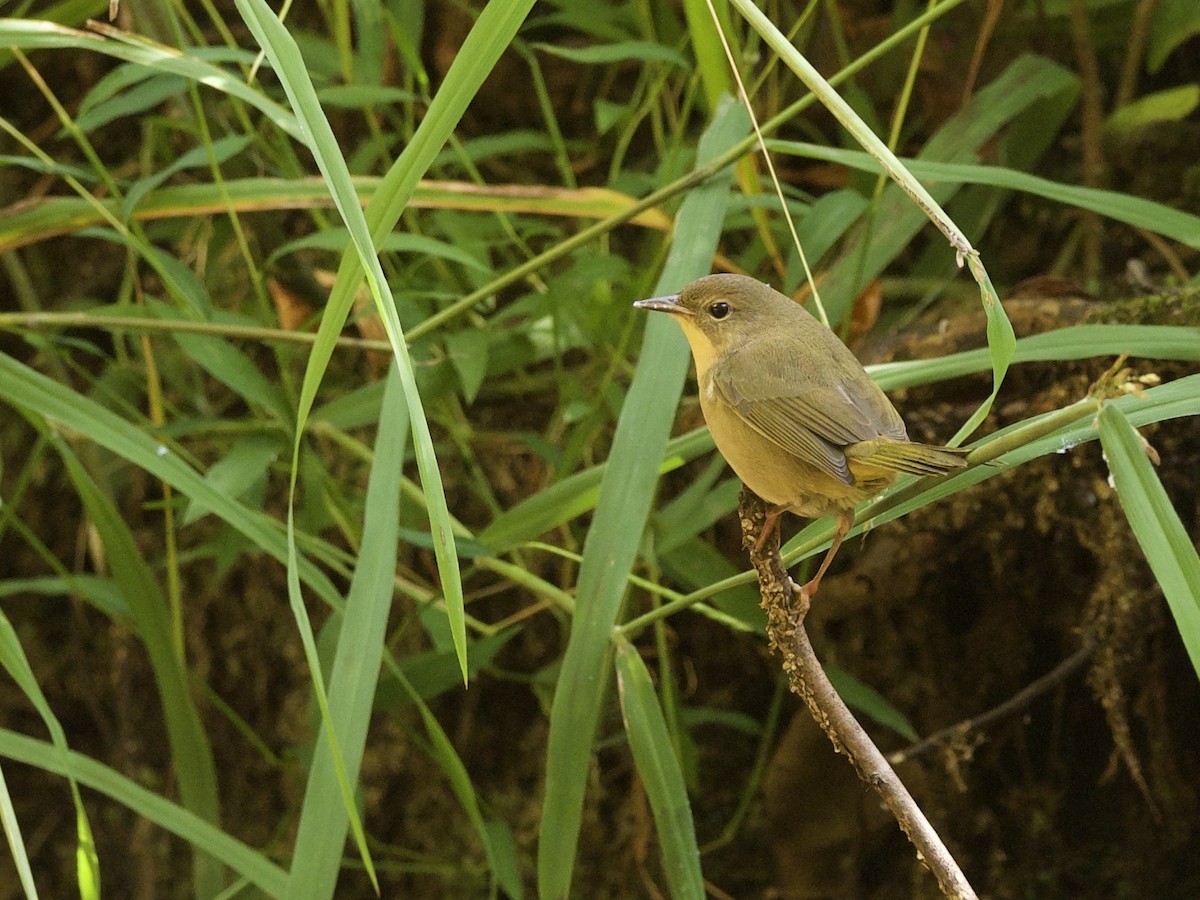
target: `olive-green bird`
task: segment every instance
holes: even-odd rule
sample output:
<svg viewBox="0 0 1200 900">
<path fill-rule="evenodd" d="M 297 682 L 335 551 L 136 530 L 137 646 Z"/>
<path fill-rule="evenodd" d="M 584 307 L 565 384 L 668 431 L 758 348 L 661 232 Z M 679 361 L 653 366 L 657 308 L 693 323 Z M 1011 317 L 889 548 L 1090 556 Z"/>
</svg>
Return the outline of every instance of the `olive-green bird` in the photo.
<svg viewBox="0 0 1200 900">
<path fill-rule="evenodd" d="M 696 366 L 701 408 L 718 449 L 745 485 L 772 506 L 759 541 L 760 549 L 784 510 L 812 519 L 828 514 L 837 516 L 837 529 L 830 549 L 814 577 L 799 590 L 806 601 L 813 596 L 854 519 L 853 506 L 883 490 L 901 474 L 940 475 L 966 466 L 965 451 L 910 442 L 904 423 L 890 401 L 837 336 L 794 301 L 761 282 L 741 275 L 717 274 L 694 281 L 676 295 L 637 301 L 635 307 L 666 312 L 684 329 Z"/>
</svg>

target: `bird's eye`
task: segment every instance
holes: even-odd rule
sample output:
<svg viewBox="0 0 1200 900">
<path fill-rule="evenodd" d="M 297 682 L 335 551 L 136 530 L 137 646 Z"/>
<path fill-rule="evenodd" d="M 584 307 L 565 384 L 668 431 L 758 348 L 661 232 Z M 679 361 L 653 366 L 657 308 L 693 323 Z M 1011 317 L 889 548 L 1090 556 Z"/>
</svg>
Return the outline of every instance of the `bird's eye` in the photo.
<svg viewBox="0 0 1200 900">
<path fill-rule="evenodd" d="M 712 318 L 719 320 L 728 316 L 731 310 L 729 304 L 722 301 L 713 303 L 709 306 L 708 310 Z"/>
</svg>

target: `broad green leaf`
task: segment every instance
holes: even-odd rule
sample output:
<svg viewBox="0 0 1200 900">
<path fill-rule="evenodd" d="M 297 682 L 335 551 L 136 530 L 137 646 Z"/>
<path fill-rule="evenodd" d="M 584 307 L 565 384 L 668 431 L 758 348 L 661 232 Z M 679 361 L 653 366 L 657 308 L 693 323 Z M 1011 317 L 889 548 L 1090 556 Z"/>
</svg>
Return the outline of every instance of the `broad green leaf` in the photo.
<svg viewBox="0 0 1200 900">
<path fill-rule="evenodd" d="M 488 336 L 483 330 L 468 328 L 447 334 L 445 339 L 447 355 L 459 378 L 464 398 L 468 404 L 473 402 L 483 382 L 488 366 Z"/>
<path fill-rule="evenodd" d="M 269 379 L 248 356 L 221 336 L 181 332 L 174 333 L 173 337 L 189 358 L 236 394 L 242 397 L 251 405 L 266 412 L 274 419 L 286 421 L 291 418 L 288 402 L 276 383 Z M 146 311 L 157 317 L 171 317 L 171 311 L 161 303 L 147 302 Z"/>
<path fill-rule="evenodd" d="M 156 75 L 122 93 L 87 109 L 76 118 L 76 125 L 86 133 L 123 117 L 137 115 L 158 106 L 169 98 L 177 97 L 186 91 L 187 80 L 177 75 Z"/>
<path fill-rule="evenodd" d="M 280 440 L 268 436 L 260 435 L 244 438 L 235 442 L 220 460 L 213 464 L 204 478 L 211 487 L 231 498 L 238 498 L 255 483 L 265 480 L 270 465 L 277 460 L 283 448 Z M 194 501 L 189 501 L 181 520 L 181 527 L 195 522 L 207 512 Z"/>
</svg>

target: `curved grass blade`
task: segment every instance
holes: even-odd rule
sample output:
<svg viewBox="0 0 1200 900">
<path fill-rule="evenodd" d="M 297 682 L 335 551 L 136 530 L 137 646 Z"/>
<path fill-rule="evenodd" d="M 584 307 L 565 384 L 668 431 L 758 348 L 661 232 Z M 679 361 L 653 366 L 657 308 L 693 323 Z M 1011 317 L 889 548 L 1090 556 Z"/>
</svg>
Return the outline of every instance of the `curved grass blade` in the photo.
<svg viewBox="0 0 1200 900">
<path fill-rule="evenodd" d="M 6 616 L 0 610 L 0 662 L 35 708 L 50 733 L 53 745 L 64 753 L 69 750 L 64 729 L 51 708 L 34 675 L 15 630 Z M 76 853 L 77 879 L 82 900 L 98 900 L 100 893 L 100 868 L 93 835 L 76 779 L 68 773 L 67 777 L 75 812 L 77 838 Z M 28 896 L 37 897 L 36 889 L 32 890 L 32 876 L 10 801 L 0 775 L 0 788 L 4 795 L 5 828 L 23 885 L 28 874 L 28 884 L 25 889 Z"/>
<path fill-rule="evenodd" d="M 363 213 L 346 164 L 321 106 L 295 41 L 263 0 L 237 0 L 238 10 L 270 59 L 308 138 L 307 142 L 353 241 L 357 262 L 347 253 L 321 323 L 306 370 L 297 417 L 297 435 L 293 453 L 288 522 L 289 560 L 295 557 L 294 502 L 300 443 L 317 389 L 351 305 L 358 272 L 365 270 L 370 291 L 394 352 L 411 423 L 415 455 L 422 482 L 452 636 L 465 682 L 467 675 L 464 599 L 452 526 L 431 437 L 391 291 L 374 248 L 383 235 L 373 231 Z M 449 73 L 412 142 L 392 171 L 400 170 L 399 182 L 408 185 L 402 196 L 386 198 L 398 204 L 397 219 L 413 189 L 481 82 L 484 72 L 479 63 L 490 58 L 493 62 L 523 20 L 533 0 L 489 5 L 466 41 L 490 42 L 492 52 L 478 55 L 465 44 L 454 64 L 466 58 L 468 92 L 457 92 Z M 289 564 L 289 596 L 300 631 L 346 811 L 362 857 L 373 882 L 377 884 L 330 715 L 314 639 L 300 592 L 296 570 Z M 426 148 L 426 156 L 401 167 L 414 146 Z M 507 28 L 491 19 L 507 19 Z M 291 885 L 306 892 L 308 885 Z"/>
<path fill-rule="evenodd" d="M 351 307 L 360 272 L 364 271 L 399 367 L 412 424 L 414 449 L 426 498 L 437 561 L 455 645 L 465 681 L 467 669 L 465 627 L 461 581 L 450 518 L 431 439 L 396 308 L 374 248 L 397 221 L 418 182 L 460 118 L 466 106 L 532 6 L 532 0 L 493 2 L 485 9 L 470 32 L 412 141 L 389 173 L 364 217 L 346 166 L 294 41 L 263 0 L 237 0 L 238 8 L 269 56 L 296 112 L 312 139 L 308 142 L 357 250 L 357 258 L 345 255 L 310 357 L 302 388 L 297 431 L 302 433 L 321 377 L 327 365 L 336 338 Z"/>
<path fill-rule="evenodd" d="M 691 898 L 702 900 L 706 895 L 692 815 L 683 774 L 649 672 L 635 647 L 622 638 L 617 644 L 616 659 L 617 684 L 625 727 L 640 777 L 649 799 L 662 852 L 664 867 L 673 898 Z"/>
<path fill-rule="evenodd" d="M 168 447 L 96 402 L 23 365 L 5 354 L 0 352 L 0 399 L 54 421 L 147 471 L 189 498 L 201 511 L 213 513 L 247 538 L 249 542 L 282 563 L 287 562 L 287 544 L 278 522 L 260 510 L 253 509 L 229 497 L 170 451 Z M 326 576 L 306 558 L 301 558 L 300 573 L 303 581 L 336 610 L 342 606 L 340 595 Z"/>
<path fill-rule="evenodd" d="M 283 896 L 286 884 L 286 873 L 263 855 L 190 811 L 144 788 L 112 769 L 76 751 L 62 750 L 50 744 L 0 727 L 0 756 L 56 774 L 74 777 L 79 783 L 110 797 L 146 819 L 175 834 L 203 853 L 219 861 L 272 897 Z"/>
<path fill-rule="evenodd" d="M 104 546 L 112 574 L 128 604 L 136 631 L 149 657 L 163 711 L 171 757 L 184 807 L 216 825 L 220 822 L 216 768 L 210 744 L 192 696 L 186 672 L 172 640 L 168 601 L 154 574 L 141 555 L 132 534 L 111 501 L 60 437 L 51 440 L 67 468 L 67 472 Z M 222 873 L 212 858 L 199 853 L 194 862 L 193 878 L 198 896 L 212 896 L 222 889 Z"/>
<path fill-rule="evenodd" d="M 423 209 L 447 209 L 481 213 L 508 212 L 569 218 L 604 219 L 622 214 L 640 202 L 630 196 L 607 188 L 585 187 L 572 190 L 539 186 L 507 185 L 480 186 L 470 183 L 424 180 L 413 190 L 410 206 Z M 145 194 L 131 214 L 134 221 L 195 217 L 232 212 L 320 208 L 334 205 L 327 187 L 320 178 L 284 179 L 265 177 L 228 179 L 221 185 L 209 183 L 167 185 Z M 49 196 L 0 210 L 0 253 L 117 219 L 122 215 L 120 199 Z M 629 218 L 630 224 L 665 232 L 672 220 L 658 208 L 649 208 Z M 359 176 L 352 179 L 361 203 L 369 203 L 384 186 L 384 178 Z M 50 164 L 33 157 L 21 157 L 22 165 L 46 167 Z M 74 170 L 59 167 L 55 174 L 78 177 Z"/>
<path fill-rule="evenodd" d="M 1200 328 L 1189 326 L 1091 324 L 1068 327 L 1018 339 L 1012 363 L 1084 359 L 1124 353 L 1139 359 L 1200 361 Z M 988 350 L 981 348 L 926 360 L 879 364 L 866 367 L 872 378 L 886 390 L 932 383 L 986 370 L 989 361 Z"/>
<path fill-rule="evenodd" d="M 1108 218 L 1170 238 L 1195 249 L 1200 249 L 1200 216 L 1150 200 L 1113 191 L 1059 183 L 1024 172 L 1000 166 L 936 161 L 917 158 L 902 158 L 901 162 L 916 176 L 931 182 L 954 184 L 976 184 L 1018 191 L 1095 212 Z M 799 142 L 768 140 L 768 147 L 778 152 L 835 163 L 866 172 L 879 173 L 882 169 L 871 156 L 863 152 Z"/>
<path fill-rule="evenodd" d="M 687 345 L 673 322 L 651 319 L 647 323 L 639 364 L 621 412 L 593 521 L 586 540 L 577 589 L 577 608 L 552 705 L 547 756 L 546 791 L 538 850 L 539 893 L 542 898 L 564 898 L 570 892 L 589 761 L 610 667 L 613 630 L 648 516 L 659 465 L 683 387 L 688 361 Z M 679 212 L 674 240 L 659 285 L 659 292 L 672 291 L 708 271 L 723 221 L 731 178 L 728 170 L 690 193 Z M 744 135 L 749 125 L 744 106 L 730 102 L 719 108 L 700 142 L 698 166 L 716 157 Z"/>
<path fill-rule="evenodd" d="M 10 850 L 21 888 L 29 900 L 35 900 L 39 897 L 29 861 L 24 839 L 21 833 L 3 771 L 0 766 L 0 824 L 3 828 Z"/>
<path fill-rule="evenodd" d="M 1146 443 L 1117 405 L 1107 403 L 1099 415 L 1099 435 L 1120 505 L 1165 597 L 1194 668 L 1200 678 L 1200 560 L 1195 545 L 1185 529 L 1151 463 Z"/>
<path fill-rule="evenodd" d="M 0 19 L 0 46 L 24 49 L 44 49 L 89 50 L 128 62 L 143 65 L 159 71 L 180 75 L 192 81 L 217 89 L 246 103 L 263 113 L 272 123 L 298 140 L 303 140 L 303 131 L 293 115 L 239 77 L 216 66 L 139 35 L 130 34 L 108 26 L 95 23 L 111 40 L 93 33 L 43 21 L 16 19 Z"/>
</svg>

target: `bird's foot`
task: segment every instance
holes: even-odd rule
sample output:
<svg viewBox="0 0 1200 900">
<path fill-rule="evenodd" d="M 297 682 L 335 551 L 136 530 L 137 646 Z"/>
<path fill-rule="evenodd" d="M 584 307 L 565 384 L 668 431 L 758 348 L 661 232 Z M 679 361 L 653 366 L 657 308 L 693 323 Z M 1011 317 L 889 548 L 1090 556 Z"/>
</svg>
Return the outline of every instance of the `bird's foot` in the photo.
<svg viewBox="0 0 1200 900">
<path fill-rule="evenodd" d="M 798 608 L 799 619 L 803 619 L 806 615 L 810 607 L 812 597 L 815 593 L 815 586 L 812 580 L 803 585 L 799 585 L 789 574 L 787 581 Z"/>
</svg>

